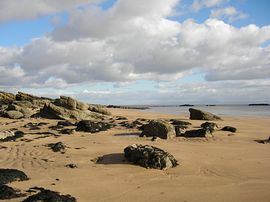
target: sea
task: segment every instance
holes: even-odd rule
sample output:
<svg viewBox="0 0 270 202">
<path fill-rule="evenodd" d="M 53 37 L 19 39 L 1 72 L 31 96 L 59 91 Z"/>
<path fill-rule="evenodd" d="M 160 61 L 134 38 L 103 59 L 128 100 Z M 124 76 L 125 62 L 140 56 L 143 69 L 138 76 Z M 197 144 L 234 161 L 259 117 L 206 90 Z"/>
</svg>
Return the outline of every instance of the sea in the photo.
<svg viewBox="0 0 270 202">
<path fill-rule="evenodd" d="M 189 108 L 193 108 L 202 110 L 210 112 L 215 114 L 219 116 L 240 117 L 270 117 L 270 106 L 258 106 L 238 105 L 223 105 L 207 106 L 203 105 L 187 106 L 173 106 L 167 105 L 169 106 L 146 106 L 149 108 L 144 111 L 163 113 L 165 114 L 180 115 L 189 115 Z"/>
</svg>

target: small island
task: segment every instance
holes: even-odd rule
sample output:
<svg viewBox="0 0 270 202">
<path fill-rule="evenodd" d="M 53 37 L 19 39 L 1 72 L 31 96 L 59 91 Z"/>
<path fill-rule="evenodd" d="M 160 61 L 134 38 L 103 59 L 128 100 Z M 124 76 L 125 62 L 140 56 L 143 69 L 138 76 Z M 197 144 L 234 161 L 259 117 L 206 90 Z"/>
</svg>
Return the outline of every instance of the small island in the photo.
<svg viewBox="0 0 270 202">
<path fill-rule="evenodd" d="M 269 106 L 269 104 L 265 103 L 260 103 L 256 104 L 250 104 L 247 106 Z"/>
</svg>

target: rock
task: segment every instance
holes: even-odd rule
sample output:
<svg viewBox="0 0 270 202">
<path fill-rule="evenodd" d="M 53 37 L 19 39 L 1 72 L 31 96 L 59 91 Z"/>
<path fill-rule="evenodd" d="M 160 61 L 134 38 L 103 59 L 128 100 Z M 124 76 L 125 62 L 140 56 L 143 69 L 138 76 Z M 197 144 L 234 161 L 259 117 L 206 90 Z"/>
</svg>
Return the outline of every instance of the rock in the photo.
<svg viewBox="0 0 270 202">
<path fill-rule="evenodd" d="M 15 181 L 24 181 L 29 179 L 25 173 L 19 170 L 15 169 L 6 169 L 0 168 L 0 185 L 9 183 Z"/>
<path fill-rule="evenodd" d="M 76 108 L 80 110 L 87 111 L 89 109 L 89 105 L 79 101 L 77 101 L 77 103 Z"/>
<path fill-rule="evenodd" d="M 201 126 L 201 127 L 205 129 L 209 129 L 211 132 L 215 131 L 218 127 L 218 125 L 216 123 L 212 122 L 204 122 L 206 123 L 202 123 Z"/>
<path fill-rule="evenodd" d="M 78 123 L 77 122 L 77 126 L 76 131 L 82 131 L 86 132 L 95 133 L 101 131 L 105 131 L 111 128 L 111 125 L 107 123 L 100 122 L 96 122 L 89 120 L 83 120 Z"/>
<path fill-rule="evenodd" d="M 153 120 L 149 122 L 150 123 L 145 125 L 142 134 L 141 132 L 141 137 L 145 136 L 147 137 L 151 137 L 156 136 L 163 139 L 170 139 L 176 136 L 174 126 L 164 121 L 160 120 L 154 121 L 156 120 Z"/>
<path fill-rule="evenodd" d="M 64 96 L 60 96 L 60 99 L 56 99 L 54 103 L 55 105 L 63 107 L 71 110 L 75 110 L 77 105 L 77 101 L 74 99 L 70 97 Z"/>
<path fill-rule="evenodd" d="M 2 91 L 0 91 L 0 105 L 6 104 L 10 104 L 11 103 L 16 99 L 15 95 L 11 93 L 7 93 Z"/>
<path fill-rule="evenodd" d="M 52 150 L 52 151 L 56 152 L 60 152 L 64 153 L 66 148 L 65 144 L 61 142 L 56 142 L 58 143 L 54 143 L 48 144 L 48 148 L 49 146 Z"/>
<path fill-rule="evenodd" d="M 211 113 L 196 109 L 192 108 L 189 108 L 190 115 L 190 119 L 193 120 L 208 120 L 212 121 L 217 120 L 221 120 L 221 118 Z"/>
<path fill-rule="evenodd" d="M 18 110 L 21 108 L 31 108 L 35 108 L 35 107 L 32 102 L 28 101 L 14 101 L 13 103 L 9 105 L 10 109 L 13 110 Z M 16 109 L 16 105 L 18 107 L 20 107 L 19 109 L 17 108 Z M 11 108 L 14 107 L 14 109 Z M 15 108 L 14 106 L 15 104 Z"/>
<path fill-rule="evenodd" d="M 175 126 L 175 129 L 176 137 L 179 137 L 184 136 L 184 135 L 186 131 L 186 127 L 184 126 Z"/>
<path fill-rule="evenodd" d="M 116 116 L 116 120 L 128 120 L 128 118 L 126 117 L 120 116 Z"/>
<path fill-rule="evenodd" d="M 41 97 L 36 96 L 29 94 L 21 92 L 18 92 L 16 95 L 16 100 L 19 101 L 28 101 L 32 102 L 30 101 L 41 99 Z"/>
<path fill-rule="evenodd" d="M 270 143 L 270 135 L 269 138 L 264 140 L 255 140 L 259 143 L 266 144 Z"/>
<path fill-rule="evenodd" d="M 34 113 L 33 111 L 26 107 L 15 104 L 10 104 L 7 109 L 7 111 L 18 111 L 22 113 L 24 118 L 30 118 Z M 29 101 L 24 101 L 27 102 Z"/>
<path fill-rule="evenodd" d="M 67 128 L 69 129 L 64 129 L 60 130 L 61 135 L 62 134 L 66 134 L 70 135 L 75 133 L 75 129 L 71 129 Z"/>
<path fill-rule="evenodd" d="M 73 168 L 71 169 L 76 168 L 77 168 L 79 167 L 75 164 L 72 163 L 65 165 L 65 167 L 69 168 Z"/>
<path fill-rule="evenodd" d="M 236 132 L 237 130 L 235 127 L 227 126 L 223 127 L 221 130 L 223 131 Z"/>
<path fill-rule="evenodd" d="M 75 125 L 71 122 L 66 120 L 67 121 L 60 121 L 56 124 L 59 126 L 73 126 Z"/>
<path fill-rule="evenodd" d="M 151 168 L 164 170 L 178 165 L 177 160 L 170 154 L 159 148 L 147 145 L 134 144 L 129 146 L 124 149 L 124 154 L 128 161 L 146 168 Z"/>
<path fill-rule="evenodd" d="M 0 200 L 9 199 L 21 197 L 25 196 L 25 194 L 23 194 L 17 189 L 13 189 L 13 188 L 6 185 L 1 185 L 0 183 Z"/>
<path fill-rule="evenodd" d="M 213 137 L 212 132 L 208 129 L 199 129 L 197 130 L 190 130 L 185 132 L 183 136 L 186 137 L 205 137 L 210 138 L 208 137 Z"/>
<path fill-rule="evenodd" d="M 106 115 L 111 115 L 111 112 L 110 112 L 105 108 L 101 106 L 97 105 L 89 105 L 89 109 L 90 111 Z"/>
<path fill-rule="evenodd" d="M 0 141 L 14 141 L 18 138 L 20 138 L 24 136 L 24 132 L 20 131 L 15 131 L 15 132 L 11 130 L 4 130 L 6 131 L 1 131 L 0 134 Z"/>
<path fill-rule="evenodd" d="M 43 189 L 38 193 L 34 195 L 28 197 L 27 199 L 23 200 L 23 202 L 75 202 L 77 201 L 76 198 L 75 198 L 70 195 L 62 195 L 59 193 L 54 191 Z"/>
<path fill-rule="evenodd" d="M 31 130 L 38 130 L 41 129 L 37 126 L 40 124 L 36 123 L 34 123 L 30 122 L 26 124 L 22 127 L 29 128 Z"/>
<path fill-rule="evenodd" d="M 21 112 L 12 110 L 13 111 L 8 111 L 5 113 L 5 117 L 12 119 L 19 119 L 24 117 L 24 116 Z"/>
<path fill-rule="evenodd" d="M 180 120 L 174 119 L 172 119 L 170 120 L 172 125 L 184 126 L 193 125 L 189 122 L 188 122 Z"/>
</svg>

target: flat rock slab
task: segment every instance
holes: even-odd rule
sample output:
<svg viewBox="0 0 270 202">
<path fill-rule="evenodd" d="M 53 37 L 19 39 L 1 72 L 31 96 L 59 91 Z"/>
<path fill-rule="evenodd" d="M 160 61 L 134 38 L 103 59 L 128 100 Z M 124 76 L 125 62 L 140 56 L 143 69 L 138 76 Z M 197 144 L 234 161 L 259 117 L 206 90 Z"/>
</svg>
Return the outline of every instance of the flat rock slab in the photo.
<svg viewBox="0 0 270 202">
<path fill-rule="evenodd" d="M 70 195 L 62 195 L 59 193 L 54 191 L 43 189 L 38 193 L 34 195 L 30 196 L 24 200 L 22 201 L 25 202 L 75 202 L 77 201 L 76 198 L 75 198 Z"/>
<path fill-rule="evenodd" d="M 164 170 L 173 167 L 177 166 L 178 164 L 177 160 L 170 154 L 159 148 L 148 145 L 147 145 L 134 144 L 129 146 L 124 149 L 124 154 L 128 161 L 146 168 L 150 168 Z"/>
<path fill-rule="evenodd" d="M 6 185 L 0 185 L 0 200 L 9 199 L 21 197 L 25 196 L 25 194 L 23 194 L 19 191 L 21 190 L 15 189 Z"/>
<path fill-rule="evenodd" d="M 5 184 L 15 181 L 24 181 L 29 179 L 26 174 L 22 171 L 15 169 L 6 169 L 0 168 L 0 184 L 3 185 L 1 184 Z"/>
</svg>

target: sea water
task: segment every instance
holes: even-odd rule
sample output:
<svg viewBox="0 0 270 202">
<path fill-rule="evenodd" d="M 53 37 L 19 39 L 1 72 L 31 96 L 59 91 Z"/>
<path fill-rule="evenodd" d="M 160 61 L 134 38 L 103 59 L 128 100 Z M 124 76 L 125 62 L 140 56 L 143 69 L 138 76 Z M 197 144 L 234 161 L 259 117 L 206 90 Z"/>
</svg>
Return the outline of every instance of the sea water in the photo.
<svg viewBox="0 0 270 202">
<path fill-rule="evenodd" d="M 258 106 L 238 105 L 226 105 L 208 106 L 199 105 L 195 106 L 147 106 L 150 108 L 145 110 L 145 111 L 162 113 L 166 114 L 181 115 L 189 115 L 189 108 L 193 108 L 202 110 L 210 112 L 220 116 L 228 116 L 235 117 L 244 116 L 249 117 L 247 116 L 254 117 L 270 117 L 270 106 Z"/>
</svg>

